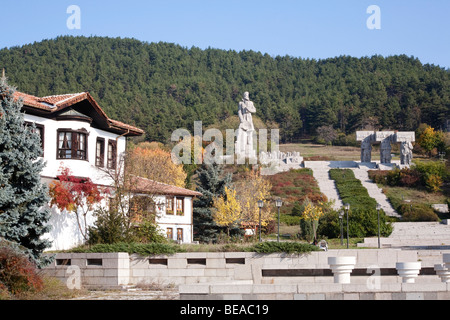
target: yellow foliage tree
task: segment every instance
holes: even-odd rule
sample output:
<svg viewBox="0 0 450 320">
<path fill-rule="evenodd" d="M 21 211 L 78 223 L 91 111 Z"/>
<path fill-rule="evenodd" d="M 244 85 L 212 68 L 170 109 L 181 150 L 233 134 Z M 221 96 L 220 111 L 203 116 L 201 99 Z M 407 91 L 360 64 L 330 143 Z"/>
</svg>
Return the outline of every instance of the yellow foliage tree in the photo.
<svg viewBox="0 0 450 320">
<path fill-rule="evenodd" d="M 139 145 L 128 152 L 126 167 L 128 173 L 141 177 L 150 179 L 155 181 L 182 187 L 186 186 L 185 185 L 186 174 L 182 165 L 175 165 L 172 161 L 170 152 L 160 149 L 157 145 L 153 144 L 148 148 L 148 144 L 141 146 Z"/>
<path fill-rule="evenodd" d="M 221 197 L 216 198 L 213 207 L 214 207 L 213 218 L 217 225 L 226 227 L 228 236 L 231 227 L 237 223 L 241 217 L 241 207 L 239 203 L 236 198 L 236 190 L 231 188 L 225 187 L 225 195 Z"/>
<path fill-rule="evenodd" d="M 272 187 L 270 182 L 262 176 L 258 171 L 251 170 L 244 173 L 242 178 L 234 184 L 237 194 L 237 198 L 240 204 L 242 211 L 242 221 L 254 225 L 259 225 L 259 215 L 260 211 L 258 205 L 258 200 L 263 200 L 264 205 L 261 211 L 261 225 L 266 226 L 270 221 L 274 219 L 268 201 L 271 196 L 270 191 Z"/>
<path fill-rule="evenodd" d="M 305 201 L 304 209 L 301 215 L 301 219 L 303 219 L 308 222 L 312 223 L 312 227 L 314 235 L 314 240 L 316 240 L 316 232 L 318 227 L 318 223 L 319 219 L 323 216 L 324 212 L 322 207 L 322 203 L 319 203 L 319 205 L 314 205 L 307 197 Z"/>
</svg>

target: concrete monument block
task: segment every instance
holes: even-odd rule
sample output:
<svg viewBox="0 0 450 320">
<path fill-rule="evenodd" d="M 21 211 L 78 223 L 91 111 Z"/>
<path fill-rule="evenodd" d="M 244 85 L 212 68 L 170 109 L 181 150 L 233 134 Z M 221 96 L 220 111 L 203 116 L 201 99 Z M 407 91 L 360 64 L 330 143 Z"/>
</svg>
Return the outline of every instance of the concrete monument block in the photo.
<svg viewBox="0 0 450 320">
<path fill-rule="evenodd" d="M 372 144 L 375 140 L 375 132 L 373 131 L 357 131 L 356 134 L 356 139 L 357 141 L 361 141 L 361 162 L 365 163 L 367 162 L 371 162 L 371 158 Z"/>
<path fill-rule="evenodd" d="M 381 132 L 376 132 L 376 141 L 381 142 L 380 149 L 380 163 L 391 163 L 391 142 L 393 142 L 395 138 L 395 132 L 393 131 L 379 131 Z"/>
<path fill-rule="evenodd" d="M 413 131 L 409 132 L 396 132 L 395 135 L 395 141 L 393 142 L 415 142 L 415 132 Z"/>
<path fill-rule="evenodd" d="M 356 134 L 356 140 L 358 141 L 362 141 L 367 138 L 369 138 L 375 141 L 375 131 L 357 131 Z"/>
</svg>

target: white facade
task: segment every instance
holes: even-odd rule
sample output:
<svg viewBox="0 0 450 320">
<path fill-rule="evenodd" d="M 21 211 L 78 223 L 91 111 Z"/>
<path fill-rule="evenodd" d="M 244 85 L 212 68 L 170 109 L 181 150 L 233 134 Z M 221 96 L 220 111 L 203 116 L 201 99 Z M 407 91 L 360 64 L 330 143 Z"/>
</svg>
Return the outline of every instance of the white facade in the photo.
<svg viewBox="0 0 450 320">
<path fill-rule="evenodd" d="M 40 176 L 53 178 L 60 174 L 60 170 L 61 166 L 69 168 L 73 175 L 83 177 L 88 177 L 96 184 L 107 186 L 111 186 L 113 182 L 107 173 L 101 169 L 106 168 L 106 156 L 104 160 L 103 168 L 99 168 L 95 164 L 97 139 L 102 137 L 105 141 L 105 149 L 107 145 L 107 141 L 113 141 L 117 143 L 117 164 L 119 164 L 118 160 L 124 154 L 126 147 L 126 137 L 92 127 L 91 124 L 83 121 L 58 121 L 51 119 L 47 119 L 32 115 L 25 114 L 24 118 L 26 122 L 30 122 L 44 126 L 44 160 L 46 165 Z M 58 129 L 62 128 L 80 131 L 84 129 L 87 133 L 87 160 L 71 159 L 58 159 L 57 154 L 57 141 Z"/>
<path fill-rule="evenodd" d="M 125 153 L 126 147 L 126 136 L 137 136 L 143 134 L 142 130 L 108 118 L 95 101 L 88 93 L 82 93 L 40 98 L 17 92 L 17 96 L 23 99 L 24 105 L 23 109 L 25 122 L 29 124 L 34 123 L 41 136 L 45 166 L 41 174 L 43 182 L 49 184 L 57 179 L 62 167 L 69 169 L 72 176 L 90 178 L 93 183 L 102 188 L 113 187 L 113 181 L 108 172 L 114 172 L 122 162 L 120 160 Z M 55 207 L 51 207 L 50 231 L 44 237 L 52 241 L 52 247 L 48 250 L 66 250 L 81 244 L 85 241 L 79 229 L 85 230 L 83 218 L 78 220 L 74 212 L 61 211 Z M 155 219 L 163 234 L 167 234 L 167 230 L 173 229 L 173 240 L 177 240 L 177 232 L 181 242 L 192 242 L 192 191 L 157 183 L 166 187 L 174 188 L 178 192 L 187 192 L 186 196 L 183 195 L 183 212 L 178 214 L 171 214 L 164 205 Z M 177 203 L 177 198 L 173 195 L 167 196 L 162 193 L 158 194 L 156 203 L 165 203 L 171 199 Z M 92 211 L 86 215 L 86 223 L 89 227 L 96 221 Z M 108 204 L 108 195 L 106 194 L 99 206 L 107 208 Z"/>
<path fill-rule="evenodd" d="M 157 196 L 155 202 L 158 204 L 164 203 L 157 211 L 156 222 L 160 228 L 162 233 L 166 235 L 170 239 L 182 243 L 189 243 L 193 241 L 193 227 L 192 223 L 193 217 L 193 196 L 168 196 Z M 176 210 L 176 204 L 178 201 L 182 201 L 182 210 Z M 175 209 L 170 210 L 169 202 L 172 201 L 175 205 Z"/>
</svg>

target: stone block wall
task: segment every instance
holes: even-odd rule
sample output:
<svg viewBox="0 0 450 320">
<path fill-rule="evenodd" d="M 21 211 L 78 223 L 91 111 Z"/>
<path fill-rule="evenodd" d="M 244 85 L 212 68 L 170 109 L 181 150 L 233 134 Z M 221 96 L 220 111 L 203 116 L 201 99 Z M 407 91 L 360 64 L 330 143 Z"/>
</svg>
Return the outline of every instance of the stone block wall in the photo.
<svg viewBox="0 0 450 320">
<path fill-rule="evenodd" d="M 360 299 L 389 297 L 402 298 L 412 297 L 411 293 L 426 298 L 433 295 L 441 297 L 448 295 L 448 287 L 446 283 L 442 283 L 434 271 L 427 267 L 414 284 L 403 284 L 395 269 L 396 262 L 411 262 L 418 261 L 417 251 L 395 249 L 345 250 L 316 251 L 308 254 L 263 254 L 244 252 L 219 252 L 179 253 L 171 255 L 156 255 L 144 257 L 136 254 L 118 253 L 58 253 L 53 264 L 43 270 L 48 274 L 54 276 L 69 284 L 78 278 L 81 286 L 90 289 L 114 289 L 130 285 L 158 283 L 164 285 L 174 285 L 179 287 L 181 298 L 186 299 L 230 298 L 247 299 L 313 299 L 317 298 L 332 299 L 337 298 L 348 299 L 352 297 Z M 351 276 L 351 284 L 335 284 L 327 258 L 338 256 L 356 256 L 356 264 Z M 382 286 L 374 291 L 369 289 L 372 283 Z M 442 257 L 437 255 L 435 263 L 442 263 Z"/>
</svg>

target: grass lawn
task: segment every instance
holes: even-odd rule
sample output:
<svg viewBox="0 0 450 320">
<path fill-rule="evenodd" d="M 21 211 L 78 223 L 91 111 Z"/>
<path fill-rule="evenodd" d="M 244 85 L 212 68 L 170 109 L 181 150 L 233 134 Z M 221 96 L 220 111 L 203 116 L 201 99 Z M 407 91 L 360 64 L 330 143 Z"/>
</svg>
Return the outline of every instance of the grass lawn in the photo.
<svg viewBox="0 0 450 320">
<path fill-rule="evenodd" d="M 298 151 L 302 157 L 306 160 L 333 161 L 360 161 L 360 153 L 361 151 L 360 147 L 344 146 L 331 146 L 309 143 L 304 143 L 300 144 L 281 144 L 278 149 L 283 152 L 289 152 Z M 372 151 L 372 162 L 380 159 L 379 145 L 374 144 Z M 398 146 L 392 145 L 392 152 L 394 156 L 392 160 L 400 160 Z"/>
<path fill-rule="evenodd" d="M 383 191 L 386 195 L 394 207 L 404 204 L 408 203 L 413 205 L 416 204 L 423 204 L 431 206 L 433 204 L 445 204 L 448 197 L 444 193 L 440 192 L 432 193 L 425 190 L 421 190 L 408 188 L 404 187 L 394 187 L 382 185 L 378 186 L 383 189 Z M 450 219 L 450 214 L 442 214 L 438 214 L 440 219 Z"/>
</svg>

